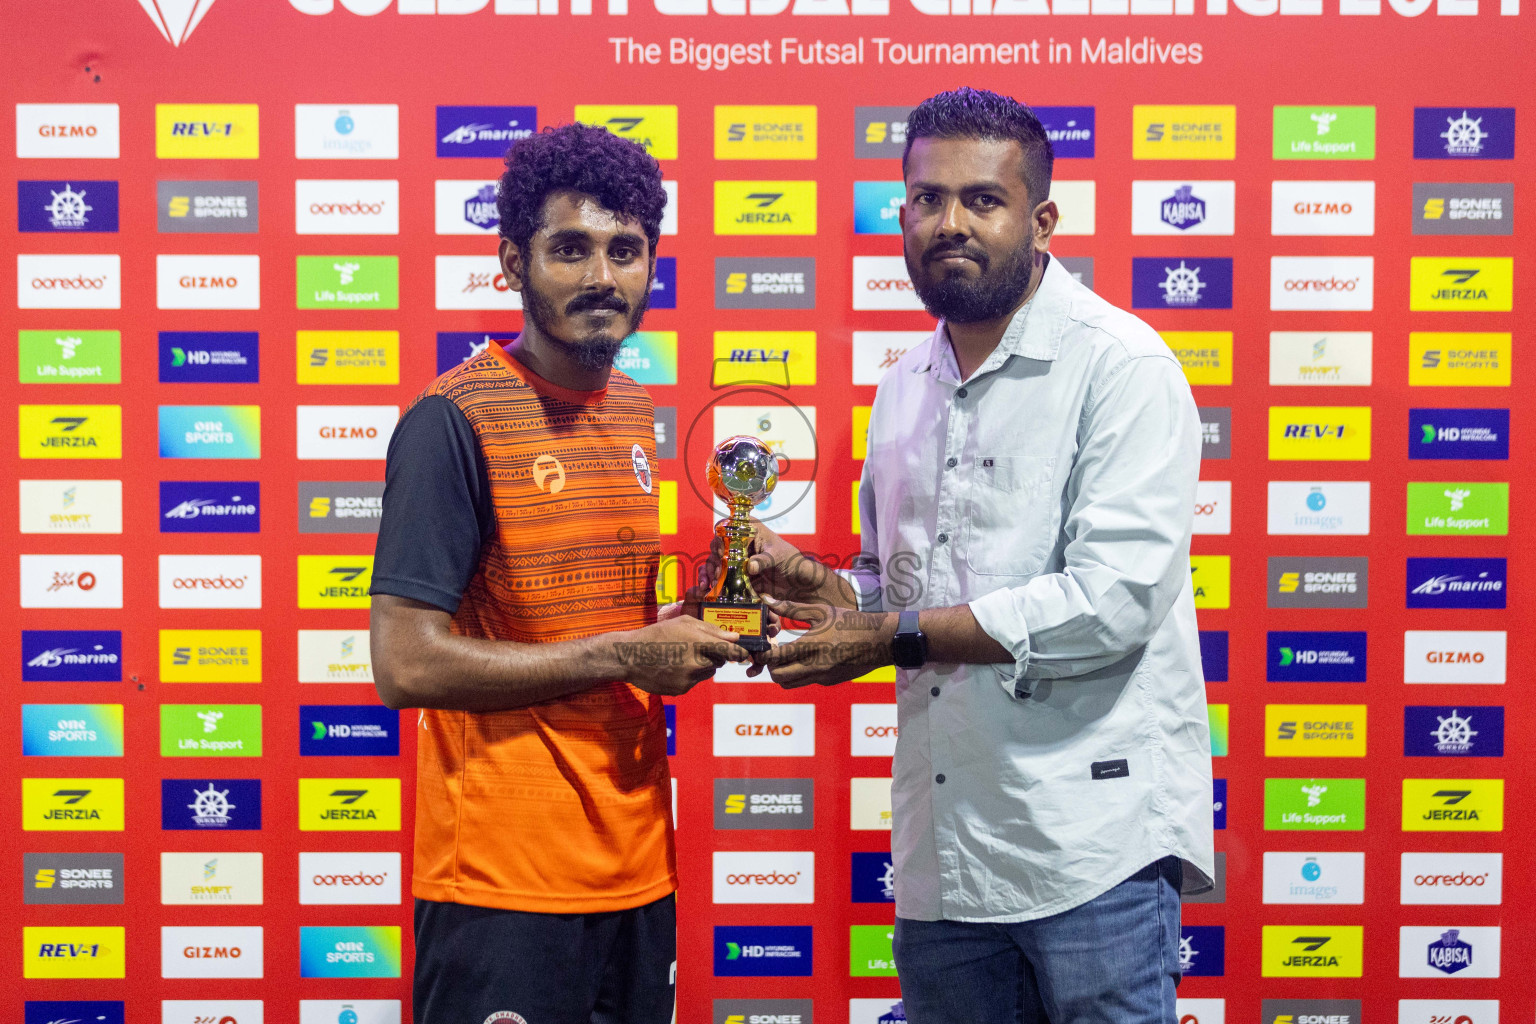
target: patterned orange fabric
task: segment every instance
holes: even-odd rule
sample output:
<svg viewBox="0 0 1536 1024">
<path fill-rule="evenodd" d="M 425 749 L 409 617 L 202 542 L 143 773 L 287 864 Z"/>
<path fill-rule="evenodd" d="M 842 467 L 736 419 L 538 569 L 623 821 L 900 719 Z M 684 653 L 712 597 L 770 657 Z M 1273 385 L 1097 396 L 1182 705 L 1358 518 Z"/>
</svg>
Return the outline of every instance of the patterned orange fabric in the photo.
<svg viewBox="0 0 1536 1024">
<path fill-rule="evenodd" d="M 422 899 L 533 912 L 590 913 L 632 908 L 661 898 L 677 888 L 662 700 L 619 681 L 556 700 L 495 714 L 424 710 L 419 724 L 414 895 Z M 604 392 L 572 392 L 533 375 L 493 341 L 484 353 L 438 377 L 420 396 L 440 395 L 454 402 L 468 419 L 484 455 L 496 523 L 450 628 L 461 635 L 524 643 L 545 643 L 640 627 L 656 621 L 655 584 L 659 554 L 659 507 L 649 468 L 656 463 L 652 402 L 641 386 L 616 370 Z"/>
</svg>

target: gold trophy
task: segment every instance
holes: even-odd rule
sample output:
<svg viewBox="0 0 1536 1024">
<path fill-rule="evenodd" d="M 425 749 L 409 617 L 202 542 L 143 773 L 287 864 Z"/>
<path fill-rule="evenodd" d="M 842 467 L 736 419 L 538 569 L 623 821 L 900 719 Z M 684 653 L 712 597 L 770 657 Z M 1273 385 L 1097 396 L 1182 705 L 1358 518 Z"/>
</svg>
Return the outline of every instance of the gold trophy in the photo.
<svg viewBox="0 0 1536 1024">
<path fill-rule="evenodd" d="M 747 575 L 748 548 L 755 534 L 750 512 L 774 490 L 778 479 L 778 457 L 758 438 L 748 435 L 735 435 L 716 444 L 706 467 L 707 482 L 714 493 L 729 507 L 730 516 L 716 524 L 715 533 L 723 541 L 724 557 L 719 577 L 704 597 L 700 613 L 702 620 L 739 635 L 738 645 L 753 654 L 769 649 L 763 606 Z"/>
</svg>

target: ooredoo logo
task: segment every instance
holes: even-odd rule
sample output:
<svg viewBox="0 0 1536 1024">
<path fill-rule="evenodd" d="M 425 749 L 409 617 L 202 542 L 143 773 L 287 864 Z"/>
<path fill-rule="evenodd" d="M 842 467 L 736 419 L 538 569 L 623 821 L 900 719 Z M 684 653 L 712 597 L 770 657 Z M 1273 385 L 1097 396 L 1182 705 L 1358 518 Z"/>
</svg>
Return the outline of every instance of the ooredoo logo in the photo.
<svg viewBox="0 0 1536 1024">
<path fill-rule="evenodd" d="M 1270 309 L 1278 310 L 1372 310 L 1374 301 L 1374 261 L 1372 257 L 1272 257 L 1271 265 Z"/>
<path fill-rule="evenodd" d="M 898 733 L 897 716 L 897 705 L 892 704 L 853 704 L 851 711 L 851 756 L 890 757 L 894 755 Z"/>
<path fill-rule="evenodd" d="M 261 555 L 231 555 L 211 556 L 189 555 L 159 555 L 159 607 L 164 608 L 261 608 Z"/>
<path fill-rule="evenodd" d="M 397 234 L 399 229 L 399 186 L 397 180 L 325 180 L 301 179 L 296 181 L 295 232 L 301 235 L 382 235 Z"/>
<path fill-rule="evenodd" d="M 399 413 L 399 406 L 299 406 L 297 410 L 297 457 L 302 460 L 313 459 L 384 459 Z"/>
<path fill-rule="evenodd" d="M 717 704 L 714 708 L 714 756 L 739 757 L 764 756 L 812 756 L 815 752 L 815 706 L 811 704 Z"/>
<path fill-rule="evenodd" d="M 858 310 L 922 310 L 923 306 L 909 277 L 904 258 L 899 256 L 854 256 L 853 261 L 853 309 Z"/>
<path fill-rule="evenodd" d="M 395 905 L 401 902 L 401 860 L 399 852 L 356 853 L 300 852 L 299 903 L 307 905 Z"/>
<path fill-rule="evenodd" d="M 808 904 L 814 901 L 814 852 L 734 852 L 716 851 L 713 856 L 713 901 L 717 904 Z"/>
<path fill-rule="evenodd" d="M 67 255 L 17 254 L 17 306 L 24 309 L 120 309 L 121 276 L 120 259 L 117 255 Z"/>
</svg>

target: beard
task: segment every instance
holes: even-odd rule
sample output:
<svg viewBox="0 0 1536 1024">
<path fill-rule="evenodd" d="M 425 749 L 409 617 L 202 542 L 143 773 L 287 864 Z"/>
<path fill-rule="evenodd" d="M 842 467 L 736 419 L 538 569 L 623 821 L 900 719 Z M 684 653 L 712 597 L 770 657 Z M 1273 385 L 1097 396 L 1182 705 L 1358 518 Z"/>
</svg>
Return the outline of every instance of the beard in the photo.
<svg viewBox="0 0 1536 1024">
<path fill-rule="evenodd" d="M 932 247 L 915 263 L 910 252 L 904 254 L 910 279 L 926 310 L 934 317 L 957 323 L 974 323 L 1000 319 L 1015 309 L 1027 292 L 1032 273 L 1032 251 L 1027 247 L 1011 252 L 994 270 L 992 259 L 984 252 L 971 246 L 937 245 Z M 930 269 L 931 260 L 957 254 L 966 256 L 976 262 L 979 272 L 973 279 L 960 272 Z"/>
<path fill-rule="evenodd" d="M 626 337 L 638 329 L 649 306 L 649 292 L 634 309 L 616 293 L 601 295 L 579 295 L 566 304 L 563 313 L 568 317 L 593 309 L 611 309 L 627 317 L 627 327 L 619 338 L 614 338 L 602 330 L 571 340 L 559 336 L 554 330 L 562 315 L 552 301 L 529 282 L 525 282 L 522 294 L 525 315 L 544 336 L 583 369 L 602 370 L 612 367 Z"/>
</svg>

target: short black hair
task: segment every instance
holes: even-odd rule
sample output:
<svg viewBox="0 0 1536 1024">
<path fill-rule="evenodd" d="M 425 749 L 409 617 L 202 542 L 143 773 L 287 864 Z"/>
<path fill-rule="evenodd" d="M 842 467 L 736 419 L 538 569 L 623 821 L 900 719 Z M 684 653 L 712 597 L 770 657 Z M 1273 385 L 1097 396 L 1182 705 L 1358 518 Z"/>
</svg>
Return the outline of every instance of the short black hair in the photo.
<svg viewBox="0 0 1536 1024">
<path fill-rule="evenodd" d="M 1029 200 L 1036 205 L 1048 198 L 1054 160 L 1054 148 L 1042 123 L 1030 107 L 1012 98 L 989 91 L 963 87 L 929 97 L 913 110 L 906 123 L 906 140 L 903 155 L 903 173 L 905 177 L 908 155 L 914 142 L 921 138 L 969 138 L 1017 142 L 1023 150 L 1025 184 Z"/>
<path fill-rule="evenodd" d="M 513 143 L 505 156 L 506 171 L 501 175 L 496 192 L 500 235 L 512 241 L 526 256 L 531 238 L 541 228 L 544 203 L 551 193 L 568 190 L 589 195 L 621 217 L 640 220 L 653 258 L 660 235 L 661 218 L 667 201 L 659 163 L 642 146 L 614 135 L 604 128 L 576 123 L 546 129 Z"/>
</svg>

